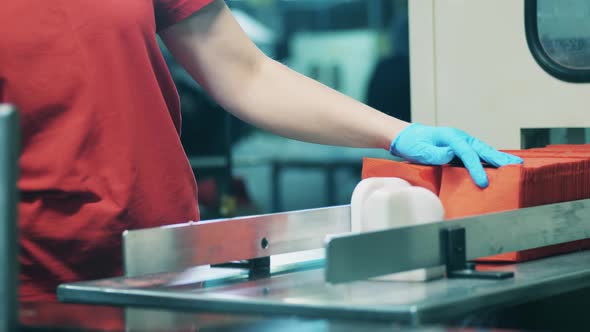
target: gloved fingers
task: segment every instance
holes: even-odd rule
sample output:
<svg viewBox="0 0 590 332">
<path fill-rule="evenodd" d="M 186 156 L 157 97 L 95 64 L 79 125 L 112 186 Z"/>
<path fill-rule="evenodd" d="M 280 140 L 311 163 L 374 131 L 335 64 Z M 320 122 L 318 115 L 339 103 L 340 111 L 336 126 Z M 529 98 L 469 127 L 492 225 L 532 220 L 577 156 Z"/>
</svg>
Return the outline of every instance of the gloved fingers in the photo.
<svg viewBox="0 0 590 332">
<path fill-rule="evenodd" d="M 489 184 L 487 175 L 484 169 L 479 156 L 469 143 L 462 139 L 454 139 L 450 141 L 450 146 L 453 150 L 456 156 L 460 158 L 467 169 L 476 185 L 481 188 L 486 188 Z"/>
<path fill-rule="evenodd" d="M 452 148 L 448 147 L 441 147 L 430 145 L 424 150 L 423 159 L 425 164 L 434 165 L 442 165 L 450 163 L 455 157 L 455 153 L 453 152 Z"/>
<path fill-rule="evenodd" d="M 475 138 L 470 138 L 470 144 L 475 151 L 481 159 L 495 167 L 499 167 L 512 164 L 522 164 L 523 160 L 516 156 L 501 152 L 497 150 L 485 143 Z"/>
</svg>

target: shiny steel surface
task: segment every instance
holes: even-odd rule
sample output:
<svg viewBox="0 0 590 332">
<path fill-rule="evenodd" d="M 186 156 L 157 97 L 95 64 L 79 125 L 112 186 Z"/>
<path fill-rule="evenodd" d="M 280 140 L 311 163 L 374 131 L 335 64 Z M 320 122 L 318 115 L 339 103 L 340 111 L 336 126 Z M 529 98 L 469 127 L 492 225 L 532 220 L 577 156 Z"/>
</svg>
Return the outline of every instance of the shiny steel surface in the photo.
<svg viewBox="0 0 590 332">
<path fill-rule="evenodd" d="M 424 283 L 407 283 L 370 280 L 334 285 L 325 283 L 323 269 L 275 271 L 270 279 L 247 280 L 245 276 L 237 277 L 220 276 L 216 281 L 210 274 L 203 283 L 198 271 L 164 274 L 133 278 L 118 278 L 92 282 L 85 282 L 60 286 L 58 293 L 60 300 L 70 302 L 134 305 L 244 313 L 306 315 L 324 317 L 387 320 L 413 324 L 439 323 L 481 310 L 528 302 L 590 286 L 590 252 L 579 252 L 516 265 L 499 266 L 492 268 L 515 271 L 515 278 L 504 280 L 477 280 L 441 279 Z"/>
<path fill-rule="evenodd" d="M 11 106 L 0 103 L 0 331 L 14 331 L 17 323 L 17 291 L 18 265 L 17 204 L 18 200 L 17 195 L 18 160 L 20 140 L 18 116 L 16 110 Z"/>
<path fill-rule="evenodd" d="M 182 224 L 159 228 L 125 232 L 123 246 L 125 270 L 125 276 L 133 276 L 170 271 L 176 271 L 192 266 L 207 265 L 301 251 L 323 248 L 326 235 L 350 232 L 350 206 L 340 206 L 327 208 L 257 216 Z"/>
<path fill-rule="evenodd" d="M 106 307 L 50 303 L 22 303 L 20 310 L 22 320 L 20 329 L 10 331 L 31 332 L 97 332 L 101 331 L 110 332 L 193 332 L 197 331 L 216 332 L 255 332 L 270 331 L 339 332 L 441 332 L 445 331 L 454 332 L 473 332 L 469 329 L 425 327 L 414 328 L 410 327 L 403 327 L 391 322 L 378 322 L 360 321 L 352 319 L 342 320 L 315 319 L 287 316 L 249 315 L 203 312 L 184 312 L 153 309 Z M 500 330 L 477 329 L 481 332 L 487 331 L 500 332 Z"/>
<path fill-rule="evenodd" d="M 405 227 L 370 233 L 341 235 L 331 237 L 326 246 L 326 281 L 336 283 L 367 279 L 372 277 L 421 268 L 439 266 L 445 263 L 441 248 L 440 230 L 444 228 L 457 227 L 465 227 L 467 243 L 466 249 L 467 259 L 473 259 L 497 254 L 534 248 L 583 239 L 590 238 L 590 200 L 575 201 L 541 206 L 422 225 Z"/>
</svg>

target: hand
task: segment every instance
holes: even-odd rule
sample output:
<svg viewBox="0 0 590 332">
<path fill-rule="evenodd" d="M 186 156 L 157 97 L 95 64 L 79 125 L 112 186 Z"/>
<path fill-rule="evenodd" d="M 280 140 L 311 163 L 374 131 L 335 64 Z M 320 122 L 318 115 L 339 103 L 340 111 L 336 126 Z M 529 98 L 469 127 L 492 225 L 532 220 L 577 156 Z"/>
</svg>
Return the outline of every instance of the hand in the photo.
<svg viewBox="0 0 590 332">
<path fill-rule="evenodd" d="M 445 127 L 432 127 L 414 123 L 402 130 L 392 143 L 389 152 L 394 155 L 416 163 L 432 165 L 438 165 L 447 164 L 457 156 L 463 162 L 477 186 L 484 188 L 488 186 L 488 179 L 480 160 L 482 160 L 496 167 L 512 164 L 519 164 L 523 163 L 521 158 L 508 154 L 500 152 L 483 142 L 458 129 Z"/>
</svg>

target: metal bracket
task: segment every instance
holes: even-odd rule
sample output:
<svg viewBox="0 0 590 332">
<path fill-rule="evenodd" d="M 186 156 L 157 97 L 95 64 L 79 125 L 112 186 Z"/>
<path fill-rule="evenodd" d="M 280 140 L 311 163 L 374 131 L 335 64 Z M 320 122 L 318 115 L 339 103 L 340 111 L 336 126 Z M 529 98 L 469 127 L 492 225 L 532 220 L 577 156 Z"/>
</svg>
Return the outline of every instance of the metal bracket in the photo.
<svg viewBox="0 0 590 332">
<path fill-rule="evenodd" d="M 223 264 L 212 265 L 212 267 L 221 268 L 232 268 L 243 269 L 248 270 L 249 275 L 249 279 L 253 279 L 264 278 L 270 276 L 270 257 L 262 257 L 253 259 L 234 262 L 223 263 Z"/>
<path fill-rule="evenodd" d="M 510 271 L 477 271 L 475 264 L 466 260 L 466 235 L 465 228 L 461 227 L 457 227 L 453 228 L 447 228 L 442 230 L 441 233 L 443 248 L 443 252 L 445 256 L 447 278 L 459 278 L 482 279 L 505 279 L 514 277 L 514 273 Z"/>
</svg>

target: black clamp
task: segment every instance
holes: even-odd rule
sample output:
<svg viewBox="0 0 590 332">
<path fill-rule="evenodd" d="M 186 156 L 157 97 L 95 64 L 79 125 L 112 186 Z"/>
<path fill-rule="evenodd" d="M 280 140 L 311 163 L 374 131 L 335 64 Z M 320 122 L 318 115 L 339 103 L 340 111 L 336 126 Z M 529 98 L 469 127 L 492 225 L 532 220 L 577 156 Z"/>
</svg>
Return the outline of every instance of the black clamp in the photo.
<svg viewBox="0 0 590 332">
<path fill-rule="evenodd" d="M 441 230 L 441 237 L 442 249 L 445 256 L 447 278 L 459 278 L 482 279 L 505 279 L 514 277 L 514 272 L 508 271 L 477 271 L 475 264 L 466 260 L 466 235 L 465 228 L 461 227 L 457 227 L 455 228 L 447 228 Z"/>
<path fill-rule="evenodd" d="M 212 265 L 212 267 L 219 268 L 231 268 L 248 270 L 248 275 L 250 279 L 254 279 L 263 278 L 270 276 L 270 257 L 262 257 L 253 259 L 234 262 L 223 263 L 223 264 Z"/>
</svg>

